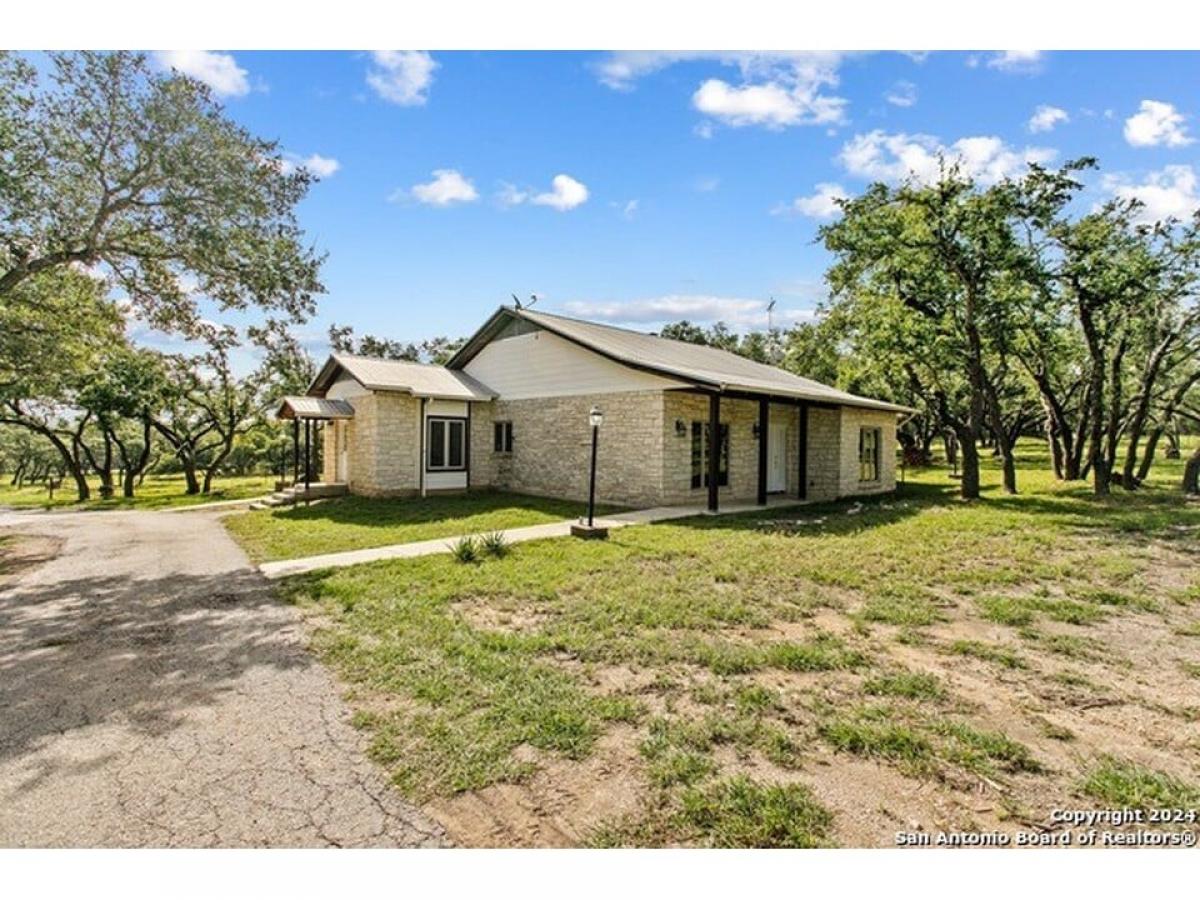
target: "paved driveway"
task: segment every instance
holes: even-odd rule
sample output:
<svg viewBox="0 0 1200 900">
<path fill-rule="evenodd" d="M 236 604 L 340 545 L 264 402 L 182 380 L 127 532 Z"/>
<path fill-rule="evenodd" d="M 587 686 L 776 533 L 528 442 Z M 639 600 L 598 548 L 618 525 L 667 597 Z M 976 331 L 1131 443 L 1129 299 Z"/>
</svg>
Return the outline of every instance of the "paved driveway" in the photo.
<svg viewBox="0 0 1200 900">
<path fill-rule="evenodd" d="M 212 513 L 129 512 L 54 514 L 0 512 L 0 529 L 47 536 L 62 543 L 57 558 L 19 573 L 16 582 L 0 586 L 0 846 L 437 846 L 444 842 L 440 828 L 398 797 L 370 760 L 329 675 L 304 649 L 302 627 L 294 611 L 278 602 Z"/>
</svg>

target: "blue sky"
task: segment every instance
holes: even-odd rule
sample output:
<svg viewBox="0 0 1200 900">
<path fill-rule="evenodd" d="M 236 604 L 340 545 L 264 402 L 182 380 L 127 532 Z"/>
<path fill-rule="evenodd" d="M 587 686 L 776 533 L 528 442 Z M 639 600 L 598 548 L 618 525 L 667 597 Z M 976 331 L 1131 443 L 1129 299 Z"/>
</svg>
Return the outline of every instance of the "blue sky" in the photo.
<svg viewBox="0 0 1200 900">
<path fill-rule="evenodd" d="M 871 181 L 927 171 L 939 150 L 958 156 L 984 180 L 1020 170 L 1027 158 L 1051 163 L 1084 154 L 1099 156 L 1103 169 L 1090 180 L 1087 203 L 1128 191 L 1146 198 L 1149 215 L 1184 214 L 1199 205 L 1200 55 L 1183 53 L 1007 52 L 904 54 L 666 54 L 439 52 L 394 51 L 385 53 L 191 52 L 155 56 L 213 84 L 233 117 L 324 176 L 301 206 L 301 218 L 313 242 L 328 254 L 319 317 L 300 329 L 317 351 L 330 321 L 402 340 L 469 333 L 510 294 L 539 294 L 541 308 L 650 329 L 678 318 L 760 327 L 771 296 L 784 320 L 809 316 L 820 298 L 827 255 L 812 241 L 832 209 L 831 196 L 859 191 Z"/>
</svg>

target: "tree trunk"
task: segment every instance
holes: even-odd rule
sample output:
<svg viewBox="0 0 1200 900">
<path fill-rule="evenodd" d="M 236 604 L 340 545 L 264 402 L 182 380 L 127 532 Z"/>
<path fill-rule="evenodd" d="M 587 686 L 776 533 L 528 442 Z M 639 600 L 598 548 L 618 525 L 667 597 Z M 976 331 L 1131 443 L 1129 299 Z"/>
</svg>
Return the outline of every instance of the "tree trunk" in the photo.
<svg viewBox="0 0 1200 900">
<path fill-rule="evenodd" d="M 1088 299 L 1081 295 L 1078 304 L 1080 322 L 1088 348 L 1090 363 L 1089 384 L 1085 406 L 1088 410 L 1089 423 L 1089 456 L 1093 482 L 1093 493 L 1097 496 L 1107 496 L 1110 492 L 1109 474 L 1105 453 L 1105 440 L 1106 434 L 1104 410 L 1104 393 L 1107 370 L 1104 359 L 1103 345 L 1092 316 L 1092 310 Z"/>
<path fill-rule="evenodd" d="M 1198 448 L 1193 452 L 1186 465 L 1183 480 L 1183 490 L 1186 494 L 1193 495 L 1200 494 L 1200 447 L 1196 447 Z"/>
<path fill-rule="evenodd" d="M 1154 459 L 1157 445 L 1163 433 L 1163 429 L 1161 425 L 1154 427 L 1149 433 L 1136 475 L 1138 483 L 1145 482 Z"/>
<path fill-rule="evenodd" d="M 191 458 L 183 458 L 181 461 L 183 468 L 185 478 L 187 495 L 194 495 L 200 493 L 200 484 L 197 477 L 196 464 Z"/>
<path fill-rule="evenodd" d="M 965 499 L 977 499 L 980 495 L 980 465 L 979 450 L 976 437 L 972 435 L 962 434 L 960 438 L 962 461 L 962 470 L 960 496 Z"/>
</svg>

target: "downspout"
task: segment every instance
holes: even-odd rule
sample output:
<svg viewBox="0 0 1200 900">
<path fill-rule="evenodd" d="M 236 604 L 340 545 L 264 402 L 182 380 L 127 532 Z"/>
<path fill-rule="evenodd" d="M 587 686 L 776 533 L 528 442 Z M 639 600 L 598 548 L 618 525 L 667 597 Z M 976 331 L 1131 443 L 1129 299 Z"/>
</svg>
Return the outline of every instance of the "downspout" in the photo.
<svg viewBox="0 0 1200 900">
<path fill-rule="evenodd" d="M 419 451 L 418 462 L 420 495 L 422 498 L 426 497 L 425 470 L 425 459 L 426 411 L 427 397 L 420 397 L 419 420 Z"/>
</svg>

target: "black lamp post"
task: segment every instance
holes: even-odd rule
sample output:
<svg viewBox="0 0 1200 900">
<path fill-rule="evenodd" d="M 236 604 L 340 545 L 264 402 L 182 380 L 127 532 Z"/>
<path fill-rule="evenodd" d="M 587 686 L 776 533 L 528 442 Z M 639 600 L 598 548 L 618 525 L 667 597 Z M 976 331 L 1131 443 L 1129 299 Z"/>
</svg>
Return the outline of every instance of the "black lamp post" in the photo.
<svg viewBox="0 0 1200 900">
<path fill-rule="evenodd" d="M 598 436 L 599 428 L 603 421 L 603 414 L 598 406 L 593 406 L 589 413 L 589 423 L 591 427 L 591 455 L 589 481 L 587 524 L 572 525 L 572 534 L 579 537 L 590 538 L 607 538 L 607 528 L 594 526 L 595 490 L 597 462 Z"/>
</svg>

